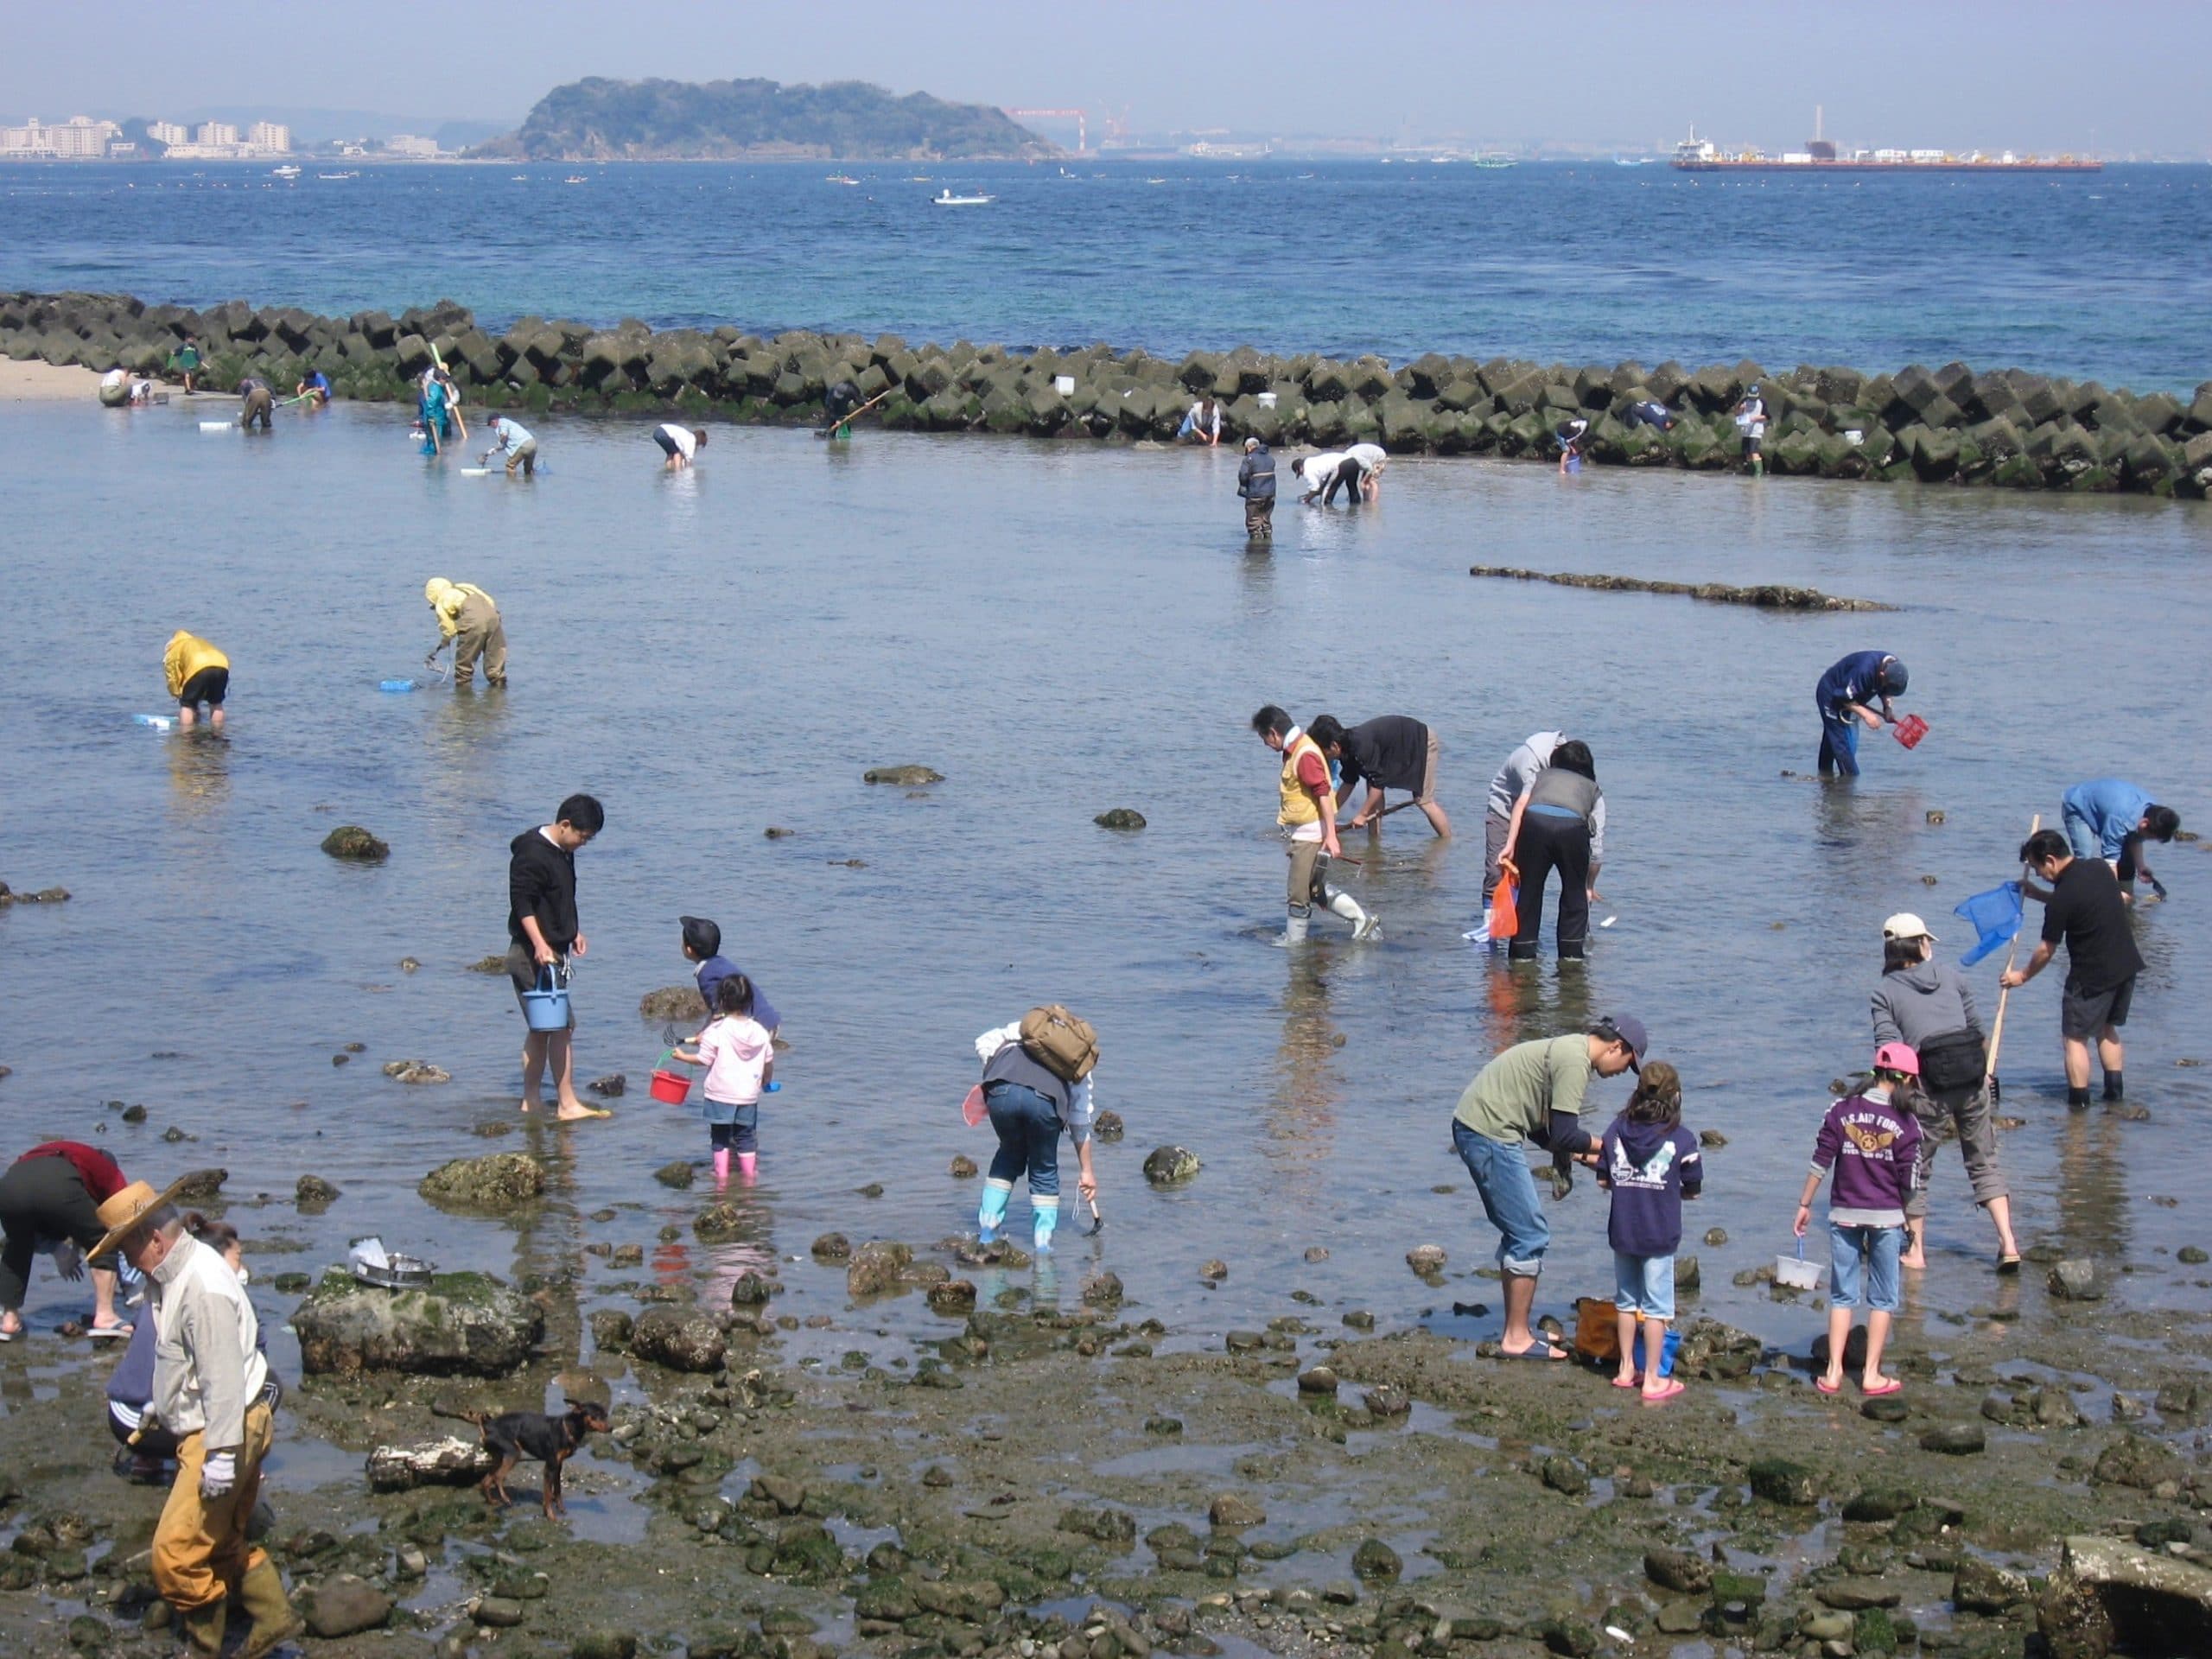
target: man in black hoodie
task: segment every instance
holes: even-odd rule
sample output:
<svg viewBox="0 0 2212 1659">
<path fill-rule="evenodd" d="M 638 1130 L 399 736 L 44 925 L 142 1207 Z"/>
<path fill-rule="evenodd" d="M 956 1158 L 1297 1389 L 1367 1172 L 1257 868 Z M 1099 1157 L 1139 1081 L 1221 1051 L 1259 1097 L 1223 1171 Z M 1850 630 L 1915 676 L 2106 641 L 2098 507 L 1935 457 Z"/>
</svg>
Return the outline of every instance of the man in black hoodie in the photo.
<svg viewBox="0 0 2212 1659">
<path fill-rule="evenodd" d="M 563 976 L 568 957 L 583 957 L 588 950 L 577 913 L 574 854 L 598 834 L 604 824 L 603 808 L 594 798 L 579 792 L 561 803 L 555 823 L 524 832 L 511 842 L 509 949 L 505 963 L 518 998 L 536 987 L 545 968 Z M 563 1121 L 612 1116 L 583 1103 L 574 1091 L 572 1052 L 573 1010 L 568 1029 L 527 1032 L 523 1057 L 523 1111 L 538 1107 L 541 1080 L 550 1062 L 556 1086 L 556 1118 Z"/>
<path fill-rule="evenodd" d="M 1274 458 L 1267 447 L 1258 437 L 1247 437 L 1238 474 L 1238 493 L 1245 501 L 1245 520 L 1249 542 L 1271 541 L 1272 536 L 1272 515 L 1275 501 L 1276 482 Z"/>
</svg>

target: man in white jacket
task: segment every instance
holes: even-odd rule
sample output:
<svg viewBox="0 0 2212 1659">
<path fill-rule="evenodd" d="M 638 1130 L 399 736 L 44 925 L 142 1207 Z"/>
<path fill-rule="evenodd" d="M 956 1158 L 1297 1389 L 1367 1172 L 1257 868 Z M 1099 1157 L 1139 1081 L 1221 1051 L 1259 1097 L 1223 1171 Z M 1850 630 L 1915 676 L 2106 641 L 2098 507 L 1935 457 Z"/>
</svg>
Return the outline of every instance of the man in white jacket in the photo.
<svg viewBox="0 0 2212 1659">
<path fill-rule="evenodd" d="M 178 1614 L 190 1659 L 219 1659 L 223 1651 L 229 1598 L 235 1593 L 252 1623 L 236 1659 L 257 1659 L 305 1630 L 287 1598 L 275 1564 L 245 1539 L 273 1433 L 273 1400 L 266 1362 L 258 1351 L 257 1317 L 236 1275 L 219 1254 L 190 1236 L 174 1203 L 175 1189 L 158 1194 L 143 1181 L 134 1182 L 99 1206 L 99 1220 L 110 1230 L 93 1255 L 119 1248 L 132 1267 L 148 1277 L 156 1338 L 155 1393 L 146 1414 L 176 1440 L 176 1477 L 153 1537 L 152 1567 L 156 1587 Z"/>
</svg>

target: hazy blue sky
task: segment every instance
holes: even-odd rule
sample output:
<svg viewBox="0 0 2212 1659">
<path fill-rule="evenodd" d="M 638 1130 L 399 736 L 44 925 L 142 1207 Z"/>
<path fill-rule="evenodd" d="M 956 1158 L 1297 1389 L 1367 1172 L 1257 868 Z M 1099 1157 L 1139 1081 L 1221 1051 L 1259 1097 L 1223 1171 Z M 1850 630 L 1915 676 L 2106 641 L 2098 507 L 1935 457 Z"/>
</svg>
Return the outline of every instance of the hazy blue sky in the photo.
<svg viewBox="0 0 2212 1659">
<path fill-rule="evenodd" d="M 834 0 L 805 5 L 723 0 L 523 0 L 518 3 L 257 0 L 118 0 L 105 4 L 14 7 L 0 72 L 0 108 L 9 118 L 235 104 L 357 108 L 433 118 L 517 118 L 550 86 L 585 75 L 864 79 L 990 104 L 1127 108 L 1138 130 L 1227 127 L 1247 130 L 1613 144 L 1672 140 L 1690 123 L 1725 141 L 1793 145 L 1809 133 L 1813 105 L 1826 105 L 1829 135 L 1848 143 L 2087 148 L 2212 154 L 2212 6 L 2183 0 L 2133 0 L 2124 7 L 2037 0 L 1923 0 L 1918 5 L 1717 1 L 1561 5 L 1408 3 L 1400 0 Z"/>
</svg>

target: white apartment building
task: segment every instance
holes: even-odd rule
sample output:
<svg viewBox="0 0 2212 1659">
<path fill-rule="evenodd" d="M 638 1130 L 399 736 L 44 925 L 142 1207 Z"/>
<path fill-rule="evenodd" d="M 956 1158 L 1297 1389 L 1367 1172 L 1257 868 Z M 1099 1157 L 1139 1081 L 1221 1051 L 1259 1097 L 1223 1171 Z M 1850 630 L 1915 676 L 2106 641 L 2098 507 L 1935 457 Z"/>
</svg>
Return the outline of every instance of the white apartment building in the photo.
<svg viewBox="0 0 2212 1659">
<path fill-rule="evenodd" d="M 165 146 L 181 145 L 188 142 L 190 136 L 188 129 L 180 124 L 164 121 L 149 123 L 147 130 L 149 138 Z"/>
<path fill-rule="evenodd" d="M 253 149 L 270 154 L 286 154 L 291 150 L 291 137 L 288 125 L 264 121 L 254 123 L 248 130 L 245 141 Z"/>
<path fill-rule="evenodd" d="M 435 138 L 403 134 L 391 136 L 385 147 L 388 154 L 420 159 L 434 159 L 442 153 Z"/>
<path fill-rule="evenodd" d="M 204 149 L 238 146 L 240 141 L 239 130 L 235 124 L 210 121 L 198 127 L 194 142 Z"/>
<path fill-rule="evenodd" d="M 86 159 L 104 157 L 110 143 L 121 136 L 118 124 L 79 115 L 58 125 L 44 125 L 34 116 L 22 126 L 0 127 L 0 156 L 19 158 L 57 158 Z"/>
</svg>

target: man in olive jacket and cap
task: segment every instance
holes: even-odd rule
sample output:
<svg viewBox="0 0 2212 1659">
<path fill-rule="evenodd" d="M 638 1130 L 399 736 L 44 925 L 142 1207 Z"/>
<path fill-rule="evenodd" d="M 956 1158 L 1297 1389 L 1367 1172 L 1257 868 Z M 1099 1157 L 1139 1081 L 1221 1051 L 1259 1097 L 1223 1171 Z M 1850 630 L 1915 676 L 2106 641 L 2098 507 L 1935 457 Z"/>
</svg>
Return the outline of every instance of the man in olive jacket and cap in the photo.
<svg viewBox="0 0 2212 1659">
<path fill-rule="evenodd" d="M 273 1435 L 273 1389 L 258 1344 L 257 1318 L 237 1276 L 220 1254 L 190 1236 L 175 1203 L 176 1186 L 157 1194 L 147 1182 L 137 1180 L 99 1205 L 98 1217 L 109 1230 L 92 1255 L 116 1249 L 148 1280 L 156 1348 L 153 1399 L 143 1421 L 156 1421 L 176 1442 L 177 1474 L 152 1539 L 152 1570 L 156 1588 L 176 1612 L 190 1659 L 221 1659 L 231 1599 L 234 1595 L 252 1622 L 235 1659 L 257 1659 L 303 1630 L 273 1562 L 245 1537 Z"/>
</svg>

